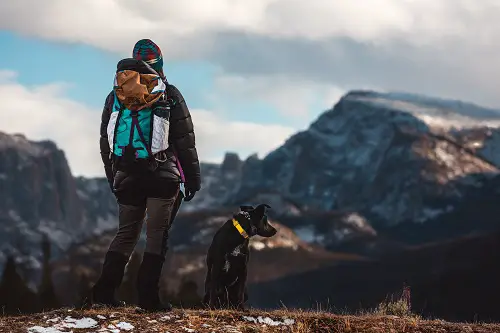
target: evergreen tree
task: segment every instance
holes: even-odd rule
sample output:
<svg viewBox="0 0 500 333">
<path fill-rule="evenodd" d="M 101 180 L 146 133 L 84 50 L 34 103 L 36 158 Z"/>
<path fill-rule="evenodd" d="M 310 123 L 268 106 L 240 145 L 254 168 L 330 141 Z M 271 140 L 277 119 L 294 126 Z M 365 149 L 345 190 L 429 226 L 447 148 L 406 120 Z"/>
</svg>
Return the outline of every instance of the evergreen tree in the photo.
<svg viewBox="0 0 500 333">
<path fill-rule="evenodd" d="M 17 271 L 15 260 L 12 256 L 8 256 L 0 282 L 0 308 L 4 314 L 8 314 L 31 313 L 39 311 L 38 300 L 37 294 L 30 289 Z"/>
<path fill-rule="evenodd" d="M 55 293 L 54 285 L 52 279 L 52 269 L 50 261 L 51 257 L 51 245 L 47 235 L 44 234 L 42 240 L 42 245 L 41 243 L 43 257 L 42 272 L 42 279 L 41 284 L 39 288 L 39 293 L 40 303 L 43 310 L 49 310 L 59 308 L 60 306 L 59 302 Z"/>
</svg>

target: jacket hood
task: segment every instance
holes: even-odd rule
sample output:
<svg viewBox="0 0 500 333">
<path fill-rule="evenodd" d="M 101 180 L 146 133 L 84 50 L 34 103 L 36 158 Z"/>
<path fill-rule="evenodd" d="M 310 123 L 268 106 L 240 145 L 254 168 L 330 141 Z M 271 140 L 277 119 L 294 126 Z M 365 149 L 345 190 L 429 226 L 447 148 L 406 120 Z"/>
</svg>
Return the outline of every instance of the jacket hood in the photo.
<svg viewBox="0 0 500 333">
<path fill-rule="evenodd" d="M 166 87 L 162 77 L 147 64 L 141 60 L 131 59 L 123 59 L 118 63 L 114 83 L 114 91 L 121 104 L 133 111 L 137 111 L 149 107 L 162 97 Z"/>
</svg>

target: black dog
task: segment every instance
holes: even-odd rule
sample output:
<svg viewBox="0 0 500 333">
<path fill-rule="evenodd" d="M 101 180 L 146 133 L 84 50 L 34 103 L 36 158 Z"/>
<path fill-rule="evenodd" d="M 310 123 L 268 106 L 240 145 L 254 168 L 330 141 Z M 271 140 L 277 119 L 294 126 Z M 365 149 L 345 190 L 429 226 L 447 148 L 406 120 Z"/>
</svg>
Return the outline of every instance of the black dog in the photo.
<svg viewBox="0 0 500 333">
<path fill-rule="evenodd" d="M 215 234 L 207 255 L 207 263 L 208 269 L 205 281 L 205 290 L 204 303 L 211 308 L 233 308 L 244 310 L 244 303 L 249 299 L 246 290 L 247 270 L 247 266 L 249 259 L 249 239 L 253 236 L 258 235 L 264 237 L 272 237 L 278 232 L 273 226 L 269 224 L 266 213 L 266 209 L 271 207 L 266 204 L 261 204 L 255 208 L 252 206 L 240 206 L 241 211 L 234 215 L 232 219 L 227 221 Z"/>
</svg>

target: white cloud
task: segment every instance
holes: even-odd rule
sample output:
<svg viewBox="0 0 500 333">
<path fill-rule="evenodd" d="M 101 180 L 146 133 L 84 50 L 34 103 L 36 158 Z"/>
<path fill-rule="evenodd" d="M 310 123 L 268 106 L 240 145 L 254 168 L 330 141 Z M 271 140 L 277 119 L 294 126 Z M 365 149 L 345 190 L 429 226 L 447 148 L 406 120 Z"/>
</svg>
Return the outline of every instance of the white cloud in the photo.
<svg viewBox="0 0 500 333">
<path fill-rule="evenodd" d="M 17 0 L 13 1 L 0 1 L 0 28 L 58 41 L 83 43 L 116 52 L 123 56 L 130 55 L 134 43 L 141 38 L 151 38 L 159 44 L 167 60 L 183 60 L 200 59 L 219 67 L 223 73 L 216 83 L 218 89 L 226 94 L 242 95 L 268 102 L 286 115 L 302 117 L 311 112 L 311 100 L 324 97 L 326 106 L 331 106 L 343 91 L 351 88 L 374 87 L 384 90 L 398 90 L 466 100 L 494 107 L 500 106 L 500 89 L 497 83 L 500 76 L 500 46 L 498 42 L 500 9 L 499 0 L 353 0 L 345 1 L 323 0 L 210 0 L 159 1 L 141 0 L 83 0 L 79 1 L 57 0 Z"/>
<path fill-rule="evenodd" d="M 36 140 L 50 139 L 56 142 L 65 152 L 72 170 L 78 174 L 88 174 L 93 175 L 102 174 L 102 166 L 100 160 L 98 140 L 99 132 L 99 115 L 96 110 L 92 110 L 78 103 L 64 97 L 60 94 L 65 85 L 56 83 L 42 86 L 26 87 L 13 80 L 0 81 L 0 97 L 2 104 L 0 111 L 0 130 L 9 133 L 21 133 L 26 135 L 29 139 Z"/>
<path fill-rule="evenodd" d="M 191 0 L 177 1 L 169 0 L 152 2 L 148 0 L 90 0 L 82 1 L 52 0 L 18 0 L 0 2 L 0 28 L 11 29 L 29 34 L 61 40 L 84 42 L 109 49 L 129 52 L 131 43 L 140 36 L 151 35 L 161 39 L 162 44 L 177 45 L 168 41 L 217 30 L 238 31 L 282 37 L 298 37 L 310 39 L 324 39 L 334 37 L 349 37 L 357 40 L 368 41 L 410 37 L 410 43 L 425 43 L 448 37 L 471 38 L 473 43 L 494 43 L 500 29 L 496 22 L 500 9 L 496 0 L 373 0 L 369 3 L 365 0 L 336 1 L 326 0 L 305 1 L 299 0 L 215 0 L 207 1 Z"/>
<path fill-rule="evenodd" d="M 343 1 L 321 0 L 210 0 L 159 1 L 141 0 L 83 0 L 79 1 L 57 0 L 18 0 L 14 1 L 0 1 L 0 28 L 59 41 L 84 43 L 129 56 L 134 43 L 141 38 L 152 38 L 160 45 L 167 59 L 201 59 L 220 67 L 229 76 L 262 76 L 280 74 L 292 80 L 298 78 L 335 87 L 352 87 L 369 86 L 471 100 L 492 106 L 500 106 L 500 93 L 497 82 L 500 75 L 500 64 L 497 60 L 500 49 L 498 41 L 500 8 L 498 0 L 355 0 Z M 281 97 L 271 97 L 270 101 L 287 108 Z M 275 93 L 282 96 L 279 88 Z"/>
<path fill-rule="evenodd" d="M 311 117 L 310 111 L 319 105 L 319 109 L 314 111 L 318 112 L 331 107 L 347 90 L 327 84 L 320 84 L 306 80 L 292 80 L 283 75 L 258 75 L 250 76 L 228 75 L 222 75 L 215 78 L 215 89 L 219 90 L 228 96 L 235 97 L 243 101 L 250 101 L 255 100 L 264 101 L 278 110 L 284 117 L 295 117 L 307 124 Z"/>
<path fill-rule="evenodd" d="M 72 172 L 77 175 L 94 176 L 103 176 L 103 170 L 99 152 L 99 142 L 100 110 L 95 110 L 72 100 L 64 96 L 64 90 L 69 86 L 65 83 L 55 83 L 31 87 L 25 86 L 16 81 L 16 73 L 11 71 L 0 71 L 0 99 L 2 103 L 0 110 L 0 130 L 9 133 L 22 133 L 32 140 L 40 140 L 49 139 L 55 141 L 58 146 L 63 149 L 68 159 Z M 286 138 L 295 131 L 291 128 L 275 125 L 261 125 L 252 123 L 227 121 L 217 116 L 215 112 L 204 110 L 191 110 L 196 130 L 198 152 L 202 160 L 220 161 L 225 151 L 231 150 L 245 155 L 256 152 L 262 155 L 283 143 Z"/>
<path fill-rule="evenodd" d="M 231 121 L 226 121 L 213 112 L 205 110 L 193 110 L 192 115 L 195 128 L 197 146 L 200 154 L 203 160 L 208 161 L 221 162 L 221 150 L 226 151 L 238 152 L 242 158 L 251 154 L 256 153 L 261 157 L 283 144 L 287 138 L 291 136 L 296 130 L 290 127 L 270 124 L 260 124 L 247 122 Z"/>
</svg>

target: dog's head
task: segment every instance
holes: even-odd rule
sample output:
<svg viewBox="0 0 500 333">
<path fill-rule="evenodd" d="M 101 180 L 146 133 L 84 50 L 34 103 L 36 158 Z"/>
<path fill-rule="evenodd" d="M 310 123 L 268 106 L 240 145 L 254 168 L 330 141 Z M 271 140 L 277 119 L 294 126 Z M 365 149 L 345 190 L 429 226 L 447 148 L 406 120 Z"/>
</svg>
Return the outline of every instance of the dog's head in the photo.
<svg viewBox="0 0 500 333">
<path fill-rule="evenodd" d="M 265 204 L 261 204 L 255 207 L 248 205 L 244 205 L 240 206 L 240 210 L 246 218 L 239 219 L 241 225 L 251 236 L 256 235 L 263 237 L 271 237 L 275 235 L 277 231 L 269 222 L 266 213 L 267 209 L 272 207 L 266 204 Z"/>
</svg>

